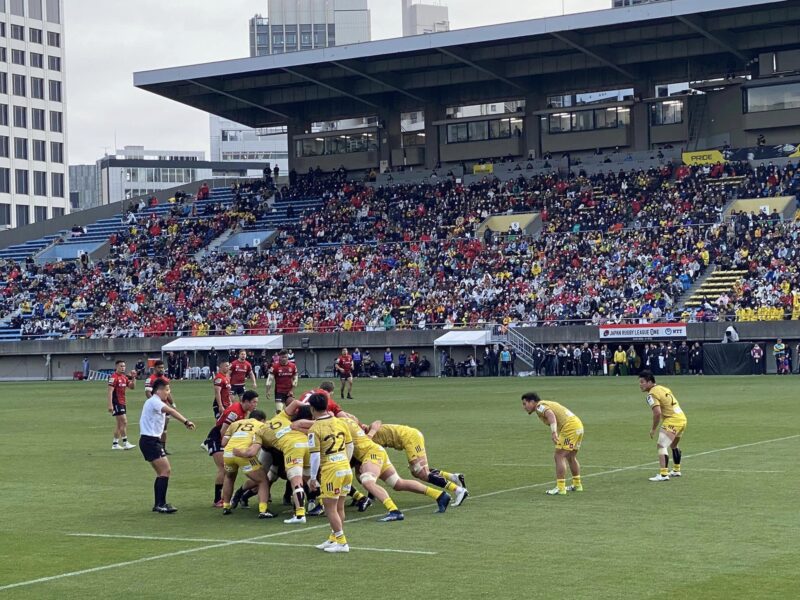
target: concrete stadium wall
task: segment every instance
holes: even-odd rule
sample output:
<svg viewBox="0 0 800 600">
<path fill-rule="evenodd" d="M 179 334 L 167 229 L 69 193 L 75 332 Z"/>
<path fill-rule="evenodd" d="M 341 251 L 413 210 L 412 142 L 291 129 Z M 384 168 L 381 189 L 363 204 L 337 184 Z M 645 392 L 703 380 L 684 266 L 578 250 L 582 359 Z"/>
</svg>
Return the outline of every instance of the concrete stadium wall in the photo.
<svg viewBox="0 0 800 600">
<path fill-rule="evenodd" d="M 0 343 L 0 381 L 19 380 L 71 379 L 74 371 L 81 370 L 82 357 L 89 356 L 91 370 L 111 369 L 116 359 L 125 359 L 130 369 L 143 355 L 152 358 L 161 356 L 161 347 L 176 338 L 134 338 L 132 339 L 30 341 L 7 343 Z M 295 349 L 298 366 L 302 371 L 304 364 L 312 376 L 323 376 L 342 347 L 369 349 L 376 361 L 381 362 L 384 348 L 391 347 L 395 354 L 395 360 L 402 349 L 408 354 L 412 348 L 436 365 L 434 341 L 445 332 L 438 330 L 412 331 L 406 331 L 316 334 L 290 334 L 284 336 L 286 347 Z M 586 326 L 521 328 L 519 331 L 533 342 L 541 344 L 578 343 L 602 343 L 597 327 Z M 771 344 L 779 337 L 795 345 L 800 338 L 800 321 L 768 322 L 735 324 L 742 341 L 757 341 Z M 699 323 L 688 325 L 688 342 L 720 342 L 729 323 Z M 471 347 L 452 348 L 454 360 L 462 360 L 472 351 Z M 308 337 L 310 347 L 307 356 L 302 349 L 302 339 Z M 202 357 L 198 356 L 198 367 L 203 365 Z M 48 353 L 51 357 L 49 368 L 46 363 Z"/>
</svg>

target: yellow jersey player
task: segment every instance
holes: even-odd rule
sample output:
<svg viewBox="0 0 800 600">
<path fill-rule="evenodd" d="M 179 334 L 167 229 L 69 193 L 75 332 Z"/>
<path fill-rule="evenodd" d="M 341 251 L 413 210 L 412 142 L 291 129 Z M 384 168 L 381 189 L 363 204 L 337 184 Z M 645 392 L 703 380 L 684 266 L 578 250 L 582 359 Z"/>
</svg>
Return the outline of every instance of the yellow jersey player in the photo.
<svg viewBox="0 0 800 600">
<path fill-rule="evenodd" d="M 388 512 L 385 516 L 381 517 L 378 521 L 387 522 L 404 520 L 404 516 L 387 492 L 376 483 L 379 478 L 395 490 L 400 491 L 407 491 L 425 495 L 437 501 L 437 512 L 444 513 L 452 499 L 447 492 L 433 489 L 416 481 L 403 479 L 399 477 L 391 462 L 385 449 L 367 436 L 359 423 L 349 418 L 340 419 L 349 427 L 354 443 L 354 451 L 353 458 L 360 463 L 359 470 L 359 480 L 367 491 L 384 504 Z"/>
<path fill-rule="evenodd" d="M 529 415 L 535 412 L 537 417 L 550 428 L 552 440 L 555 446 L 556 482 L 556 487 L 545 491 L 549 495 L 565 495 L 568 491 L 583 492 L 580 471 L 580 467 L 577 457 L 584 435 L 584 429 L 581 420 L 567 408 L 557 402 L 541 400 L 538 394 L 534 392 L 529 392 L 522 395 L 523 408 Z M 572 482 L 570 486 L 566 487 L 566 473 L 568 463 L 572 476 Z"/>
<path fill-rule="evenodd" d="M 457 507 L 462 504 L 469 494 L 466 488 L 464 475 L 459 473 L 451 473 L 437 469 L 429 468 L 425 445 L 424 435 L 418 430 L 404 425 L 384 424 L 380 421 L 374 421 L 367 430 L 367 435 L 380 446 L 391 448 L 405 452 L 411 472 L 417 479 L 440 487 L 453 494 L 454 498 L 453 505 Z"/>
<path fill-rule="evenodd" d="M 669 481 L 670 477 L 681 477 L 681 451 L 679 447 L 679 442 L 687 427 L 687 418 L 670 389 L 656 383 L 655 377 L 651 371 L 645 370 L 639 374 L 640 391 L 647 393 L 647 404 L 652 410 L 652 424 L 649 437 L 653 438 L 658 429 L 657 449 L 659 464 L 659 473 L 648 480 L 657 482 Z M 670 447 L 672 453 L 674 464 L 672 472 L 668 470 Z"/>
<path fill-rule="evenodd" d="M 223 456 L 225 479 L 222 493 L 223 505 L 223 515 L 228 515 L 232 513 L 231 504 L 231 497 L 235 480 L 239 470 L 258 485 L 259 505 L 259 513 L 258 518 L 274 518 L 273 514 L 268 512 L 268 497 L 269 491 L 266 474 L 261 464 L 256 457 L 264 442 L 262 437 L 267 429 L 266 422 L 266 415 L 261 410 L 253 410 L 250 414 L 249 418 L 236 421 L 229 426 L 223 438 L 224 449 Z"/>
<path fill-rule="evenodd" d="M 306 523 L 306 496 L 303 485 L 303 476 L 308 474 L 306 468 L 309 464 L 308 435 L 292 428 L 292 416 L 286 411 L 292 408 L 298 408 L 291 402 L 290 406 L 282 410 L 274 417 L 267 422 L 267 429 L 263 435 L 264 445 L 275 449 L 283 454 L 286 476 L 292 490 L 292 501 L 296 510 L 293 517 L 283 522 L 287 524 L 299 524 Z"/>
<path fill-rule="evenodd" d="M 327 397 L 321 394 L 313 394 L 308 400 L 315 423 L 311 426 L 308 436 L 308 445 L 310 453 L 311 475 L 308 486 L 312 490 L 320 489 L 320 495 L 331 529 L 328 539 L 316 547 L 330 553 L 349 552 L 349 547 L 343 529 L 345 514 L 345 501 L 352 482 L 352 472 L 349 461 L 353 451 L 353 441 L 350 431 L 346 425 L 327 411 Z"/>
</svg>

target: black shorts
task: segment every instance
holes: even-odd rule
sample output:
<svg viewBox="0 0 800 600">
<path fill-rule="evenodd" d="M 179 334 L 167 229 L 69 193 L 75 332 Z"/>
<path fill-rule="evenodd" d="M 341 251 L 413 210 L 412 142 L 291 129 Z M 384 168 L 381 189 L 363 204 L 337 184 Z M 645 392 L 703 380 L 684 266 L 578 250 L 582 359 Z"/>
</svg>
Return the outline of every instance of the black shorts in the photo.
<svg viewBox="0 0 800 600">
<path fill-rule="evenodd" d="M 210 431 L 207 438 L 206 443 L 208 450 L 208 455 L 212 456 L 216 453 L 223 451 L 222 443 L 222 439 L 219 427 L 214 426 Z"/>
<path fill-rule="evenodd" d="M 127 414 L 126 405 L 114 403 L 112 405 L 112 416 L 118 416 Z"/>
<path fill-rule="evenodd" d="M 245 386 L 246 385 L 243 384 L 239 385 L 232 385 L 231 388 L 232 393 L 240 397 L 244 394 L 245 390 Z"/>
<path fill-rule="evenodd" d="M 285 404 L 290 396 L 290 393 L 286 392 L 287 393 L 282 393 L 276 392 L 275 395 L 275 402 L 281 402 Z"/>
<path fill-rule="evenodd" d="M 219 409 L 218 405 L 216 401 L 212 401 L 212 408 L 215 420 L 215 421 L 219 419 L 222 413 L 219 410 Z"/>
<path fill-rule="evenodd" d="M 341 373 L 340 374 L 340 380 L 344 382 L 349 380 L 353 377 L 352 373 L 347 374 Z"/>
<path fill-rule="evenodd" d="M 165 451 L 159 437 L 141 435 L 139 439 L 139 447 L 142 454 L 147 462 L 153 462 L 153 461 L 166 456 Z"/>
</svg>

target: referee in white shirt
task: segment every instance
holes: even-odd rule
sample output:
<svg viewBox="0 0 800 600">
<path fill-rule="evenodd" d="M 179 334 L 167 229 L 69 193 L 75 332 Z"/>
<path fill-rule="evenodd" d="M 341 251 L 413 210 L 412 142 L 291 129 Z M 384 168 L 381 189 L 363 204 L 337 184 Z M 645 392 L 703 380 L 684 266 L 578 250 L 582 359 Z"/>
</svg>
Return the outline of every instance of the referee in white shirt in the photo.
<svg viewBox="0 0 800 600">
<path fill-rule="evenodd" d="M 164 431 L 167 414 L 181 422 L 190 430 L 195 430 L 195 425 L 167 403 L 167 399 L 170 395 L 169 383 L 162 379 L 156 379 L 152 385 L 152 394 L 144 403 L 140 420 L 140 434 L 139 447 L 146 461 L 150 462 L 156 472 L 154 487 L 155 502 L 152 511 L 166 514 L 175 513 L 178 509 L 167 503 L 166 497 L 171 469 L 160 437 Z"/>
</svg>

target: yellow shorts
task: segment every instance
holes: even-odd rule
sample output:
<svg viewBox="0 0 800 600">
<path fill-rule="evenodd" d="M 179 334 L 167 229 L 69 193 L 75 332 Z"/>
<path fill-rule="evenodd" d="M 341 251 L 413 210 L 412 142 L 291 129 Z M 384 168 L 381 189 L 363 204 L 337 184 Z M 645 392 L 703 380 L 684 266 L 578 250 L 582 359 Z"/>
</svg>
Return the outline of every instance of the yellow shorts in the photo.
<svg viewBox="0 0 800 600">
<path fill-rule="evenodd" d="M 676 437 L 681 437 L 685 433 L 687 426 L 687 418 L 678 418 L 672 417 L 663 421 L 661 425 L 661 430 L 668 433 L 672 434 Z"/>
<path fill-rule="evenodd" d="M 339 469 L 332 469 L 321 472 L 320 491 L 320 497 L 324 499 L 335 499 L 347 495 L 351 488 L 352 480 L 352 471 L 348 465 L 344 465 Z"/>
<path fill-rule="evenodd" d="M 287 470 L 293 467 L 298 467 L 302 468 L 305 466 L 310 464 L 309 450 L 306 443 L 305 447 L 298 444 L 294 447 L 288 449 L 283 452 L 285 468 Z"/>
<path fill-rule="evenodd" d="M 362 464 L 373 464 L 379 466 L 379 474 L 382 475 L 385 471 L 393 466 L 386 451 L 382 447 L 378 446 L 379 450 L 376 449 L 370 452 L 363 457 Z"/>
<path fill-rule="evenodd" d="M 579 451 L 583 439 L 584 433 L 583 425 L 579 418 L 575 417 L 570 417 L 558 433 L 558 442 L 554 447 L 559 450 Z"/>
<path fill-rule="evenodd" d="M 241 469 L 246 475 L 261 468 L 262 466 L 257 458 L 244 458 L 233 456 L 226 456 L 230 453 L 225 452 L 224 461 L 224 470 L 228 473 L 237 473 Z"/>
<path fill-rule="evenodd" d="M 408 463 L 411 463 L 418 459 L 426 457 L 425 443 L 423 434 L 417 430 L 414 430 L 414 433 L 403 438 L 404 446 L 404 450 L 407 456 Z"/>
</svg>

